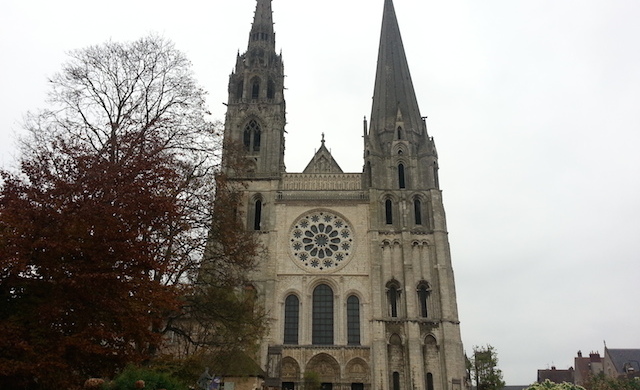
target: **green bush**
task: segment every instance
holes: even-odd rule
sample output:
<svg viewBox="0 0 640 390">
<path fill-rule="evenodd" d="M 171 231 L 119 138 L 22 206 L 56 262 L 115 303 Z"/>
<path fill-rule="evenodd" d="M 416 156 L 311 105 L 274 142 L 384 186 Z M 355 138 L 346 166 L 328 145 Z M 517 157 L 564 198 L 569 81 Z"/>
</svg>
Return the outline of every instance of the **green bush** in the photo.
<svg viewBox="0 0 640 390">
<path fill-rule="evenodd" d="M 188 388 L 185 384 L 168 374 L 147 368 L 140 368 L 132 366 L 129 366 L 110 383 L 103 386 L 103 390 L 140 390 L 134 385 L 137 381 L 141 380 L 145 382 L 144 390 L 157 390 L 161 389 L 172 390 L 187 390 Z"/>
</svg>

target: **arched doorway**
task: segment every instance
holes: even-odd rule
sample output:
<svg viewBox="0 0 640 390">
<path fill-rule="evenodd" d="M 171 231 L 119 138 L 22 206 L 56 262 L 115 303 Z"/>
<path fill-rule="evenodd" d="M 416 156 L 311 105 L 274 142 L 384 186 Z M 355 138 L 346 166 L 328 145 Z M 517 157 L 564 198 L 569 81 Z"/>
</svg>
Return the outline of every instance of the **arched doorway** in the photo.
<svg viewBox="0 0 640 390">
<path fill-rule="evenodd" d="M 305 370 L 305 373 L 312 372 L 317 374 L 323 390 L 333 390 L 334 384 L 340 383 L 341 374 L 339 365 L 335 358 L 325 353 L 320 353 L 312 358 L 308 363 Z"/>
</svg>

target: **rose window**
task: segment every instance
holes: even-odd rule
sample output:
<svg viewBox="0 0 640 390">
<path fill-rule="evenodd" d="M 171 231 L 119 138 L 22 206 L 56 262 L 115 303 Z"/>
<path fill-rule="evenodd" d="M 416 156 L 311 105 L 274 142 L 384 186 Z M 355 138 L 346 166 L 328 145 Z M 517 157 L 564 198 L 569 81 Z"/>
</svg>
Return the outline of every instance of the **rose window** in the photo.
<svg viewBox="0 0 640 390">
<path fill-rule="evenodd" d="M 299 217 L 291 230 L 290 245 L 293 255 L 299 265 L 320 271 L 334 270 L 345 263 L 353 248 L 353 233 L 349 224 L 344 218 L 327 211 L 316 211 Z"/>
</svg>

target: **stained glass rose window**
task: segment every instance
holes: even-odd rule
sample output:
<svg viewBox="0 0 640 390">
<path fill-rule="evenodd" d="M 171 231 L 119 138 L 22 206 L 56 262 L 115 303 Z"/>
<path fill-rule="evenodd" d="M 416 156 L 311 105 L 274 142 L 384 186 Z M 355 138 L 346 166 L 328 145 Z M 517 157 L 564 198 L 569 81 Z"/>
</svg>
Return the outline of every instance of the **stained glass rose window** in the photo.
<svg viewBox="0 0 640 390">
<path fill-rule="evenodd" d="M 298 218 L 291 229 L 290 240 L 290 248 L 298 264 L 316 271 L 327 271 L 335 269 L 346 263 L 353 249 L 353 232 L 350 224 L 346 219 L 331 212 L 322 210 L 306 213 Z"/>
</svg>

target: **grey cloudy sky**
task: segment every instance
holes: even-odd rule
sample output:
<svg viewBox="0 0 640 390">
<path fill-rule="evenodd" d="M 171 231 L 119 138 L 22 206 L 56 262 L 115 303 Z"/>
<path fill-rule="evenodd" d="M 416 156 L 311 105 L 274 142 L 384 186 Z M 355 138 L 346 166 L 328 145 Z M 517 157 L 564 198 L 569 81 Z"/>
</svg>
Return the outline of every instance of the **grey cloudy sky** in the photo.
<svg viewBox="0 0 640 390">
<path fill-rule="evenodd" d="M 535 381 L 538 368 L 569 368 L 577 351 L 603 351 L 603 339 L 612 348 L 640 348 L 639 280 L 640 276 L 640 5 L 636 0 L 394 0 L 419 104 L 439 150 L 441 183 L 447 212 L 465 350 L 487 343 L 497 348 L 507 384 L 528 384 Z M 227 84 L 237 51 L 246 49 L 255 0 L 113 0 L 105 3 L 82 0 L 2 0 L 0 9 L 0 161 L 7 167 L 14 153 L 13 134 L 18 133 L 23 113 L 44 106 L 47 77 L 58 71 L 67 51 L 110 40 L 134 40 L 154 31 L 170 39 L 192 60 L 197 79 L 209 93 L 209 104 L 214 118 L 223 119 Z M 370 112 L 383 0 L 273 0 L 277 44 L 285 60 L 288 126 L 286 163 L 289 171 L 302 171 L 319 145 L 322 132 L 326 133 L 327 145 L 345 171 L 362 171 L 362 118 Z"/>
</svg>

